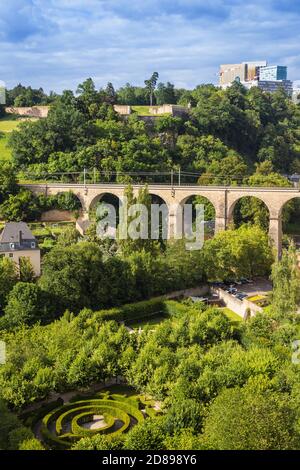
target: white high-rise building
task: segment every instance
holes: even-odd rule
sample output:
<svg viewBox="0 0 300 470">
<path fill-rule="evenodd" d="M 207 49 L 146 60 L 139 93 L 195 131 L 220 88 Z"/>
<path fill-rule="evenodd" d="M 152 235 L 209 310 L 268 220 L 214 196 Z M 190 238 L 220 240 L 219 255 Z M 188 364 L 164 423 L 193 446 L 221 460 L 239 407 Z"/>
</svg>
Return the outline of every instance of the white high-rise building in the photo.
<svg viewBox="0 0 300 470">
<path fill-rule="evenodd" d="M 249 89 L 254 86 L 258 87 L 264 91 L 272 93 L 282 87 L 290 97 L 293 95 L 293 83 L 289 80 L 287 80 L 287 66 L 268 66 L 266 61 L 255 61 L 253 62 L 243 62 L 240 64 L 225 64 L 220 66 L 220 77 L 219 84 L 221 88 L 225 89 L 231 86 L 234 81 L 238 81 Z"/>
</svg>

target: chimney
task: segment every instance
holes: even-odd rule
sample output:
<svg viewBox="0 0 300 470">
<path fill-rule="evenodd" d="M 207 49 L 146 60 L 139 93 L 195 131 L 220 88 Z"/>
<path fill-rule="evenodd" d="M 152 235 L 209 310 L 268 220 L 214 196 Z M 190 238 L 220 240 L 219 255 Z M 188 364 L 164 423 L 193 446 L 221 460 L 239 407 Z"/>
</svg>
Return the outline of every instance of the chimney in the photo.
<svg viewBox="0 0 300 470">
<path fill-rule="evenodd" d="M 22 243 L 22 232 L 20 229 L 19 234 L 19 242 L 21 246 Z"/>
</svg>

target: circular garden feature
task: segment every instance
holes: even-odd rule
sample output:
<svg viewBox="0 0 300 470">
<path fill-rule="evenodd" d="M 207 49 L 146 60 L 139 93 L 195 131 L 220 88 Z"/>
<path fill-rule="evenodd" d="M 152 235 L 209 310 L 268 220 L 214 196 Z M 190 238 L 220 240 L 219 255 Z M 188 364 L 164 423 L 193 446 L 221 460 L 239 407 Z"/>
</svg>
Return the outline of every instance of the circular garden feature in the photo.
<svg viewBox="0 0 300 470">
<path fill-rule="evenodd" d="M 113 436 L 127 432 L 133 426 L 142 421 L 149 416 L 153 416 L 157 413 L 152 407 L 152 401 L 143 399 L 143 397 L 137 396 L 129 397 L 125 395 L 117 394 L 110 394 L 110 392 L 103 392 L 92 398 L 81 399 L 67 403 L 47 413 L 41 420 L 39 428 L 40 432 L 40 437 L 49 449 L 65 449 L 69 448 L 76 442 L 84 437 L 90 437 L 98 433 Z"/>
</svg>

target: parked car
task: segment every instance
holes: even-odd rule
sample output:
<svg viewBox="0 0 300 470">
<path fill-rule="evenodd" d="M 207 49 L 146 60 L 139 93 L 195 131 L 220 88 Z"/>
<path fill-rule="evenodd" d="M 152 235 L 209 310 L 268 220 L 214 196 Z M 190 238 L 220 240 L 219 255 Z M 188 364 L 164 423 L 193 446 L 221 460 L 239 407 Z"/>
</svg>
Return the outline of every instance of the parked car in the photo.
<svg viewBox="0 0 300 470">
<path fill-rule="evenodd" d="M 235 296 L 241 300 L 245 299 L 247 296 L 247 294 L 239 292 L 236 294 L 237 295 Z"/>
<path fill-rule="evenodd" d="M 228 289 L 228 292 L 233 295 L 235 295 L 237 293 L 237 289 L 233 287 L 232 287 Z"/>
</svg>

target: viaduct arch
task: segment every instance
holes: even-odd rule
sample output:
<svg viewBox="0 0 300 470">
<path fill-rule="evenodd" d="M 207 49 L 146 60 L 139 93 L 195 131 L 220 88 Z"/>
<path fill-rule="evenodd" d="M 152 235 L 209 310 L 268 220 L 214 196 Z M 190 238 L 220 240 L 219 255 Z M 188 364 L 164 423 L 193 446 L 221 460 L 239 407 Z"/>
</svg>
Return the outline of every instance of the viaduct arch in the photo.
<svg viewBox="0 0 300 470">
<path fill-rule="evenodd" d="M 148 184 L 149 193 L 160 197 L 168 205 L 169 227 L 169 237 L 172 238 L 176 230 L 176 220 L 177 214 L 174 208 L 177 205 L 183 205 L 186 200 L 192 196 L 204 196 L 207 200 L 211 202 L 215 209 L 215 232 L 226 230 L 232 220 L 234 208 L 237 201 L 246 196 L 253 196 L 264 202 L 268 209 L 270 215 L 269 230 L 269 236 L 280 257 L 282 246 L 282 210 L 285 204 L 292 199 L 300 197 L 300 188 L 271 187 L 269 188 L 264 187 L 212 186 L 174 186 L 162 184 Z M 107 194 L 111 194 L 121 199 L 127 185 L 114 183 L 92 184 L 52 183 L 45 184 L 24 184 L 20 186 L 27 188 L 36 194 L 55 195 L 59 193 L 71 191 L 78 197 L 81 202 L 83 210 L 83 218 L 87 220 L 90 207 L 102 195 Z M 135 195 L 142 186 L 144 185 L 132 185 Z"/>
</svg>

